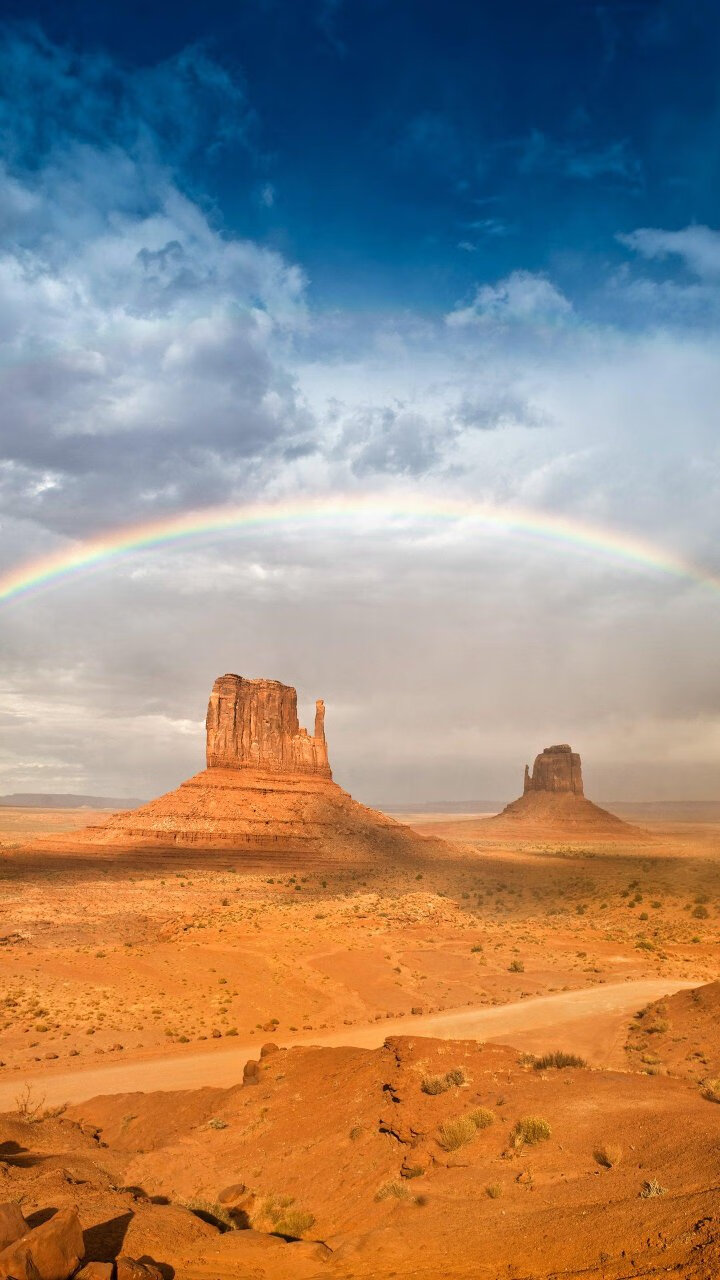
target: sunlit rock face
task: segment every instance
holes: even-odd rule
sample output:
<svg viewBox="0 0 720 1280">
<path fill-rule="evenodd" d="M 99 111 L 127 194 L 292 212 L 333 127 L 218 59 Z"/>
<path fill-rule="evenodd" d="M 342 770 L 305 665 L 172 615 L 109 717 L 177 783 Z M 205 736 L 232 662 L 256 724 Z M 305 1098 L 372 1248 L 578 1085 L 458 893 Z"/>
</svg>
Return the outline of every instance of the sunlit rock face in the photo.
<svg viewBox="0 0 720 1280">
<path fill-rule="evenodd" d="M 531 792 L 567 793 L 584 796 L 580 755 L 571 751 L 570 745 L 562 744 L 545 748 L 535 759 L 532 773 L 525 766 L 524 794 Z"/>
<path fill-rule="evenodd" d="M 296 690 L 273 679 L 249 679 L 233 674 L 225 674 L 215 681 L 209 702 L 206 722 L 207 736 L 206 760 L 208 768 L 246 768 L 264 770 L 274 774 L 309 774 L 331 779 L 324 728 L 324 702 L 316 702 L 315 730 L 312 736 L 298 723 Z"/>
<path fill-rule="evenodd" d="M 333 862 L 394 865 L 431 849 L 438 855 L 449 850 L 440 841 L 427 838 L 383 814 L 360 805 L 333 780 L 328 761 L 323 702 L 317 701 L 313 735 L 298 723 L 296 689 L 273 679 L 251 679 L 228 673 L 215 680 L 209 702 L 206 723 L 206 768 L 164 795 L 131 811 L 115 814 L 104 823 L 73 834 L 73 843 L 146 848 L 180 846 L 243 851 L 247 867 L 254 858 L 258 869 L 292 861 L 291 865 L 318 869 Z"/>
</svg>

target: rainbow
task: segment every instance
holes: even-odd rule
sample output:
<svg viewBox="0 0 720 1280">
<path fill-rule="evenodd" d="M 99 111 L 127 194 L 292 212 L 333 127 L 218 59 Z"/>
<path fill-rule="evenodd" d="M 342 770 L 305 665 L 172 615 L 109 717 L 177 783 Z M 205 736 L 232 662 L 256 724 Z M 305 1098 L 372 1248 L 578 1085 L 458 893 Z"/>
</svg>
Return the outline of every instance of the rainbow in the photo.
<svg viewBox="0 0 720 1280">
<path fill-rule="evenodd" d="M 632 568 L 659 571 L 720 591 L 720 577 L 661 547 L 630 534 L 598 527 L 573 518 L 525 508 L 498 506 L 461 498 L 384 493 L 373 495 L 310 496 L 237 506 L 221 506 L 130 525 L 97 535 L 52 554 L 29 561 L 0 575 L 0 603 L 13 600 L 93 569 L 104 567 L 132 554 L 236 530 L 249 531 L 308 523 L 338 527 L 359 520 L 397 524 L 417 522 L 435 527 L 460 526 L 469 531 L 504 534 L 536 538 L 558 546 L 611 559 Z"/>
</svg>

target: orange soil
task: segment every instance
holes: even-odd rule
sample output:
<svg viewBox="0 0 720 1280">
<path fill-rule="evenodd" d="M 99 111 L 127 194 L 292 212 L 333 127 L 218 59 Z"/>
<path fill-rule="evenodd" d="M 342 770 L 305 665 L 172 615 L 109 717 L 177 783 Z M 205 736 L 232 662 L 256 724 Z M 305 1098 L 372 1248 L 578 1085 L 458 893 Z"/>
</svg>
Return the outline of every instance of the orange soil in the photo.
<svg viewBox="0 0 720 1280">
<path fill-rule="evenodd" d="M 673 1274 L 688 1280 L 711 1280 L 720 1265 L 720 1190 L 717 1185 L 720 1109 L 683 1081 L 666 1077 L 575 1068 L 538 1070 L 513 1048 L 401 1036 L 379 1050 L 294 1048 L 261 1058 L 257 1085 L 180 1094 L 128 1094 L 87 1101 L 59 1118 L 34 1124 L 7 1117 L 0 1121 L 6 1196 L 20 1199 L 25 1214 L 72 1205 L 79 1207 L 90 1255 L 107 1259 L 118 1252 L 151 1258 L 184 1280 L 252 1276 L 257 1280 L 305 1277 L 453 1277 L 457 1280 L 596 1275 L 604 1280 Z M 516 1123 L 537 1116 L 548 1125 L 548 1135 L 531 1144 L 512 1139 Z M 248 1229 L 220 1232 L 223 1221 Z M 443 1127 L 465 1117 L 461 1130 Z M 289 1244 L 273 1232 L 303 1240 Z"/>
<path fill-rule="evenodd" d="M 711 1239 L 720 1210 L 716 1193 L 719 1110 L 698 1087 L 718 1062 L 715 1008 L 693 1023 L 713 992 L 668 997 L 669 1032 L 628 1031 L 628 1012 L 600 1012 L 594 1027 L 564 1014 L 524 1049 L 556 1046 L 623 1071 L 535 1072 L 512 1050 L 415 1038 L 413 1022 L 444 1011 L 451 1017 L 550 994 L 647 979 L 675 988 L 683 981 L 712 982 L 720 977 L 718 823 L 653 825 L 645 842 L 632 829 L 559 839 L 552 829 L 508 835 L 486 824 L 427 822 L 419 831 L 462 843 L 404 842 L 404 857 L 310 866 L 293 850 L 111 849 L 57 839 L 23 850 L 0 814 L 2 1082 L 18 1094 L 27 1080 L 40 1100 L 43 1078 L 109 1063 L 177 1062 L 200 1051 L 223 1055 L 234 1044 L 354 1037 L 402 1013 L 410 1039 L 389 1050 L 299 1047 L 268 1058 L 258 1087 L 82 1104 L 71 1113 L 107 1130 L 108 1149 L 62 1121 L 4 1121 L 0 1170 L 30 1213 L 78 1201 L 95 1243 L 126 1232 L 125 1253 L 149 1253 L 184 1277 L 417 1276 L 480 1277 L 600 1274 L 607 1280 L 669 1268 L 686 1280 L 720 1275 L 720 1252 Z M 224 1185 L 245 1181 L 263 1206 L 270 1196 L 289 1196 L 319 1224 L 302 1232 L 315 1243 L 287 1244 L 273 1237 L 267 1215 L 251 1218 L 259 1230 L 224 1234 L 176 1205 L 154 1205 L 112 1187 L 134 1184 L 172 1199 L 216 1198 Z M 477 1105 L 493 1107 L 497 1121 L 451 1157 L 437 1145 L 437 1127 L 444 1117 Z M 516 1118 L 543 1115 L 553 1130 L 551 1140 L 508 1157 L 508 1132 Z M 416 1083 L 424 1061 L 467 1071 L 468 1087 L 426 1096 Z M 592 1155 L 600 1141 L 624 1147 L 619 1168 L 604 1169 Z M 641 1199 L 642 1182 L 655 1177 L 667 1194 Z M 399 1174 L 414 1154 L 427 1171 L 408 1180 Z M 152 1115 L 157 1115 L 163 1146 L 156 1151 Z M 376 1201 L 384 1180 L 402 1185 Z M 667 1076 L 688 1061 L 688 1080 Z M 660 1063 L 642 1061 L 648 1040 Z M 132 1150 L 112 1127 L 120 1118 Z"/>
</svg>

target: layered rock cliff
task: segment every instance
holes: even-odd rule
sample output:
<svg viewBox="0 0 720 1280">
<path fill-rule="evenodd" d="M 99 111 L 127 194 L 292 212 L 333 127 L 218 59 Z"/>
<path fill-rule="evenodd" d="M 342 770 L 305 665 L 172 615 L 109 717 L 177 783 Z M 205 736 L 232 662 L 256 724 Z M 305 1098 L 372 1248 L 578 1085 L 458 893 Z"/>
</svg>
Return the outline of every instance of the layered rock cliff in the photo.
<svg viewBox="0 0 720 1280">
<path fill-rule="evenodd" d="M 519 834 L 521 830 L 534 838 L 549 837 L 601 839 L 605 837 L 645 839 L 645 835 L 587 799 L 584 794 L 581 759 L 566 743 L 545 748 L 535 759 L 532 774 L 526 764 L 522 796 L 508 805 L 500 814 L 476 825 L 489 833 L 491 829 L 499 834 Z"/>
<path fill-rule="evenodd" d="M 526 764 L 524 782 L 524 793 L 533 792 L 568 793 L 580 796 L 584 795 L 580 755 L 571 751 L 571 746 L 564 744 L 546 747 L 535 759 L 532 775 Z"/>
<path fill-rule="evenodd" d="M 104 824 L 72 835 L 73 843 L 147 848 L 180 846 L 245 851 L 245 862 L 254 857 L 258 866 L 267 865 L 270 858 L 306 867 L 336 860 L 367 864 L 411 856 L 429 847 L 442 848 L 442 842 L 423 837 L 381 813 L 362 806 L 332 780 L 324 728 L 324 703 L 317 701 L 313 736 L 298 724 L 296 689 L 275 680 L 251 679 L 230 673 L 215 680 L 207 711 L 207 768 L 170 792 L 133 811 L 115 814 Z"/>
<path fill-rule="evenodd" d="M 296 690 L 275 680 L 246 678 L 233 674 L 226 674 L 215 681 L 209 702 L 206 721 L 207 740 L 206 757 L 208 768 L 254 769 L 265 770 L 274 774 L 307 774 L 331 779 L 324 728 L 324 703 L 320 700 L 316 703 L 315 730 L 313 737 L 299 725 Z"/>
</svg>

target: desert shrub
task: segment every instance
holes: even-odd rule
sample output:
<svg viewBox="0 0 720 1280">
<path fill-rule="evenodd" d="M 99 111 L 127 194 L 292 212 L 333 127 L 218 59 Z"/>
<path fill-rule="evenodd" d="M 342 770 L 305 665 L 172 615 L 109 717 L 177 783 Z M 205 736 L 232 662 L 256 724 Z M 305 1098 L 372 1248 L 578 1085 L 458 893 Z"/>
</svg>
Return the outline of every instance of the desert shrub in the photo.
<svg viewBox="0 0 720 1280">
<path fill-rule="evenodd" d="M 260 1214 L 270 1220 L 276 1234 L 299 1238 L 314 1225 L 315 1219 L 311 1213 L 293 1207 L 295 1202 L 293 1197 L 273 1195 L 267 1198 L 263 1203 Z"/>
<path fill-rule="evenodd" d="M 411 1192 L 399 1180 L 391 1180 L 382 1185 L 375 1194 L 375 1201 L 381 1201 L 389 1198 L 406 1199 L 411 1199 Z"/>
<path fill-rule="evenodd" d="M 351 1128 L 349 1134 L 349 1138 L 354 1141 L 355 1141 L 361 1136 L 363 1131 L 362 1126 L 356 1125 Z"/>
<path fill-rule="evenodd" d="M 476 1132 L 476 1127 L 469 1116 L 462 1116 L 445 1122 L 439 1129 L 438 1140 L 439 1144 L 445 1151 L 450 1152 L 454 1151 L 471 1141 Z"/>
<path fill-rule="evenodd" d="M 295 1209 L 291 1209 L 278 1219 L 274 1225 L 277 1233 L 284 1236 L 288 1236 L 297 1239 L 301 1237 L 314 1226 L 315 1218 L 310 1212 Z"/>
<path fill-rule="evenodd" d="M 511 1145 L 517 1149 L 525 1145 L 533 1145 L 541 1141 L 549 1139 L 551 1135 L 551 1127 L 545 1119 L 531 1116 L 518 1120 L 512 1130 L 510 1137 Z"/>
<path fill-rule="evenodd" d="M 508 968 L 510 972 L 523 973 L 524 971 L 524 965 L 523 961 L 519 960 L 513 960 Z"/>
<path fill-rule="evenodd" d="M 622 1150 L 620 1146 L 616 1144 L 603 1144 L 594 1151 L 594 1158 L 598 1164 L 605 1168 L 610 1169 L 616 1167 L 621 1162 L 622 1156 Z"/>
<path fill-rule="evenodd" d="M 444 1075 L 433 1075 L 423 1077 L 421 1081 L 421 1090 L 428 1095 L 438 1095 L 448 1090 L 453 1086 L 458 1086 L 464 1083 L 466 1078 L 464 1072 L 459 1067 L 448 1072 Z"/>
<path fill-rule="evenodd" d="M 698 919 L 706 919 L 709 917 L 709 913 L 707 909 L 704 905 L 696 905 L 692 912 L 692 917 Z"/>
<path fill-rule="evenodd" d="M 666 1194 L 666 1189 L 655 1179 L 643 1181 L 639 1196 L 644 1199 L 657 1197 Z"/>
<path fill-rule="evenodd" d="M 469 1117 L 477 1130 L 483 1129 L 491 1126 L 495 1121 L 495 1116 L 494 1112 L 487 1108 L 479 1107 L 469 1113 Z"/>
<path fill-rule="evenodd" d="M 493 1123 L 495 1118 L 492 1112 L 484 1108 L 478 1108 L 466 1114 L 444 1122 L 440 1127 L 438 1133 L 438 1143 L 444 1150 L 451 1152 L 458 1149 L 472 1140 L 478 1130 L 487 1127 Z"/>
<path fill-rule="evenodd" d="M 16 1109 L 19 1118 L 28 1123 L 35 1123 L 42 1118 L 45 1101 L 44 1094 L 40 1099 L 36 1098 L 31 1084 L 26 1083 L 15 1099 Z"/>
<path fill-rule="evenodd" d="M 215 1116 L 207 1122 L 207 1127 L 216 1130 L 222 1130 L 228 1127 L 228 1123 L 224 1120 Z"/>
<path fill-rule="evenodd" d="M 582 1057 L 557 1050 L 547 1054 L 539 1058 L 535 1058 L 533 1062 L 534 1068 L 539 1071 L 550 1068 L 560 1069 L 573 1068 L 585 1068 L 588 1064 Z"/>
<path fill-rule="evenodd" d="M 236 1224 L 226 1208 L 218 1203 L 200 1199 L 192 1199 L 181 1202 L 184 1206 L 202 1220 L 216 1226 L 220 1226 L 230 1230 L 236 1229 Z"/>
<path fill-rule="evenodd" d="M 703 1091 L 703 1097 L 713 1102 L 720 1103 L 720 1078 L 706 1081 Z"/>
<path fill-rule="evenodd" d="M 489 1184 L 485 1189 L 485 1193 L 489 1198 L 494 1199 L 499 1198 L 502 1194 L 502 1188 L 500 1184 L 494 1183 L 496 1184 Z"/>
</svg>

